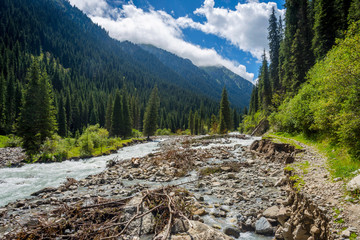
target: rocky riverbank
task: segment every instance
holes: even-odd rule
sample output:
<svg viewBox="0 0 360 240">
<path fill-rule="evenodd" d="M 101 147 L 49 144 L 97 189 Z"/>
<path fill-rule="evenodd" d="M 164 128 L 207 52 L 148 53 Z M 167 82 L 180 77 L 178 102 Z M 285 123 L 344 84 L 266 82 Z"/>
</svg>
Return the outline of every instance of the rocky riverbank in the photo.
<svg viewBox="0 0 360 240">
<path fill-rule="evenodd" d="M 25 158 L 25 153 L 22 148 L 18 147 L 12 148 L 6 147 L 8 148 L 0 148 L 0 168 L 5 167 L 16 166 L 20 166 Z"/>
<path fill-rule="evenodd" d="M 280 226 L 291 218 L 291 206 L 286 206 L 289 189 L 286 184 L 287 178 L 283 171 L 284 165 L 296 156 L 290 146 L 269 147 L 273 154 L 264 154 L 258 146 L 247 147 L 254 141 L 242 135 L 234 135 L 223 138 L 205 137 L 177 137 L 161 143 L 159 152 L 140 158 L 135 158 L 123 161 L 109 161 L 107 169 L 101 173 L 79 181 L 71 179 L 58 188 L 47 188 L 37 192 L 29 199 L 14 202 L 0 209 L 0 238 L 12 239 L 17 234 L 32 233 L 36 235 L 37 231 L 52 228 L 47 232 L 68 239 L 76 239 L 85 234 L 81 229 L 81 224 L 89 224 L 91 237 L 128 237 L 136 235 L 142 239 L 150 239 L 156 235 L 172 234 L 171 239 L 188 239 L 190 235 L 198 239 L 210 239 L 216 235 L 218 239 L 271 239 Z M 167 200 L 167 209 L 153 209 L 159 202 L 153 202 L 154 197 L 148 201 L 152 204 L 142 205 L 145 196 L 154 196 L 154 192 L 166 199 L 178 199 L 179 204 L 172 205 L 175 200 Z M 93 216 L 92 220 L 69 217 L 74 209 L 90 209 L 95 210 L 88 216 Z M 145 231 L 130 227 L 134 220 L 143 222 Z M 97 208 L 110 202 L 115 209 Z M 163 225 L 157 225 L 159 216 L 163 216 Z M 170 211 L 174 217 L 168 225 Z M 94 231 L 105 228 L 110 231 Z M 115 217 L 111 211 L 118 213 Z"/>
</svg>

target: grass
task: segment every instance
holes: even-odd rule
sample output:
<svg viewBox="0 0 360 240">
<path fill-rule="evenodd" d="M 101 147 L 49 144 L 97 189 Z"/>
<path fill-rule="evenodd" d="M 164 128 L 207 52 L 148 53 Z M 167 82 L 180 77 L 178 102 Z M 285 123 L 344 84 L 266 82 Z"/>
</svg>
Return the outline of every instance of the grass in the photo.
<svg viewBox="0 0 360 240">
<path fill-rule="evenodd" d="M 328 139 L 319 140 L 307 138 L 306 136 L 302 135 L 293 135 L 285 133 L 276 133 L 272 134 L 267 134 L 266 137 L 270 137 L 274 139 L 283 143 L 288 143 L 292 144 L 299 146 L 295 141 L 311 146 L 318 150 L 321 154 L 327 158 L 327 163 L 330 173 L 333 178 L 339 178 L 347 179 L 353 177 L 352 171 L 353 172 L 360 168 L 360 161 L 353 160 L 348 153 L 347 149 L 335 145 Z"/>
<path fill-rule="evenodd" d="M 9 139 L 9 137 L 1 135 L 0 136 L 0 148 L 2 148 L 6 147 L 6 144 Z"/>
</svg>

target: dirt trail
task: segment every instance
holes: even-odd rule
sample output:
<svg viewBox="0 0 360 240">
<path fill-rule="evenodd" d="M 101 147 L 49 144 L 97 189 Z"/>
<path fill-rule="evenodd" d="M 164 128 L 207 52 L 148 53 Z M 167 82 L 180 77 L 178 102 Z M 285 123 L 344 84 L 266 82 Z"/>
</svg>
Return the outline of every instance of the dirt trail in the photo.
<svg viewBox="0 0 360 240">
<path fill-rule="evenodd" d="M 342 180 L 338 179 L 332 180 L 327 165 L 327 159 L 315 149 L 313 147 L 297 142 L 297 144 L 303 147 L 304 152 L 296 155 L 295 160 L 295 170 L 297 175 L 301 176 L 305 183 L 301 191 L 307 195 L 322 208 L 326 210 L 335 239 L 347 239 L 349 233 L 356 232 L 359 237 L 360 233 L 360 205 L 359 200 L 349 201 L 346 199 L 345 184 Z M 349 231 L 342 231 L 346 229 Z"/>
</svg>

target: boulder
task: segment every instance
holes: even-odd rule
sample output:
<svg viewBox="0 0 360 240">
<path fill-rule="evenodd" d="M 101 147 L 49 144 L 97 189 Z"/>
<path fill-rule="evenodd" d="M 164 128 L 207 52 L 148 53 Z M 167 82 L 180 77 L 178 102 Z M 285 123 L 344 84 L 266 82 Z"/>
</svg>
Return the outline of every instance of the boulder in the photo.
<svg viewBox="0 0 360 240">
<path fill-rule="evenodd" d="M 273 206 L 269 208 L 264 211 L 263 214 L 264 217 L 273 219 L 277 219 L 278 213 L 279 215 L 279 210 L 280 210 L 277 206 Z"/>
<path fill-rule="evenodd" d="M 274 231 L 273 228 L 270 223 L 265 217 L 261 217 L 260 219 L 256 221 L 255 226 L 255 232 L 262 235 L 272 235 Z"/>
<path fill-rule="evenodd" d="M 229 236 L 231 236 L 235 238 L 239 238 L 240 234 L 240 230 L 237 228 L 231 227 L 227 227 L 224 229 L 224 233 Z"/>
<path fill-rule="evenodd" d="M 171 236 L 171 240 L 230 240 L 234 239 L 221 232 L 205 224 L 198 221 L 195 221 L 191 220 L 189 225 L 189 229 L 185 232 L 180 233 L 180 232 Z"/>
<path fill-rule="evenodd" d="M 360 175 L 358 175 L 349 182 L 346 187 L 348 191 L 352 192 L 358 190 L 360 190 Z"/>
</svg>

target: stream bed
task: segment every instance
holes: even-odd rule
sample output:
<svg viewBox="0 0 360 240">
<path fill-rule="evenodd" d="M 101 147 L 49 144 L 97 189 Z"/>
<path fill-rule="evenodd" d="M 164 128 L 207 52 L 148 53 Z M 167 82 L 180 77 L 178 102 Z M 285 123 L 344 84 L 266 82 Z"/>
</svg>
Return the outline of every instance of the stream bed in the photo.
<svg viewBox="0 0 360 240">
<path fill-rule="evenodd" d="M 3 206 L 9 207 L 8 215 L 19 215 L 19 223 L 26 223 L 33 215 L 51 211 L 60 203 L 77 201 L 81 200 L 86 204 L 92 205 L 92 198 L 117 198 L 133 196 L 145 189 L 151 189 L 163 186 L 180 184 L 194 195 L 195 199 L 200 202 L 207 214 L 201 217 L 204 222 L 210 226 L 223 230 L 228 227 L 236 227 L 240 221 L 251 220 L 253 225 L 257 215 L 265 209 L 275 204 L 277 199 L 283 194 L 272 186 L 279 179 L 275 175 L 279 169 L 276 164 L 265 165 L 254 163 L 244 152 L 243 148 L 250 145 L 256 138 L 239 139 L 235 135 L 224 139 L 215 139 L 195 141 L 184 149 L 180 143 L 184 139 L 168 139 L 135 145 L 121 149 L 115 154 L 76 161 L 66 161 L 59 163 L 26 165 L 19 168 L 6 168 L 0 169 L 0 215 Z M 165 165 L 157 167 L 145 162 L 145 166 L 138 166 L 134 167 L 131 161 L 124 161 L 128 159 L 142 159 L 147 154 L 170 150 L 180 145 L 180 150 L 195 151 L 196 163 L 197 168 L 189 172 L 183 177 L 171 177 L 172 171 L 176 171 L 176 167 Z M 202 168 L 217 166 L 227 162 L 245 163 L 250 166 L 233 173 L 226 170 L 200 178 L 198 172 Z M 41 194 L 37 197 L 30 197 L 31 194 L 44 188 L 49 187 L 56 188 L 65 182 L 68 177 L 79 181 L 67 189 L 58 190 Z M 262 236 L 250 231 L 241 233 L 237 239 L 246 240 L 269 240 L 273 237 Z M 1 234 L 11 229 L 11 224 L 5 219 L 4 228 L 0 228 L 0 239 Z M 118 166 L 106 168 L 107 161 L 117 159 Z M 202 154 L 215 152 L 213 156 L 206 159 L 201 158 Z M 29 202 L 25 200 L 13 201 L 29 197 Z"/>
</svg>

